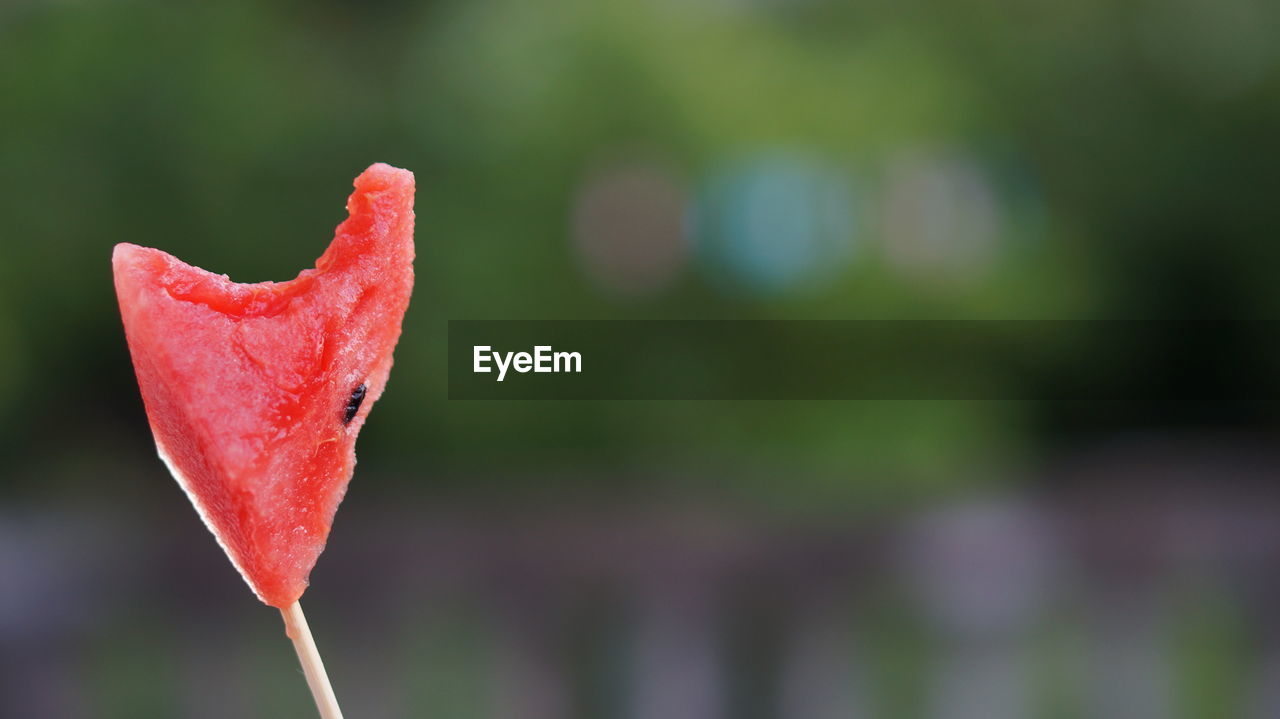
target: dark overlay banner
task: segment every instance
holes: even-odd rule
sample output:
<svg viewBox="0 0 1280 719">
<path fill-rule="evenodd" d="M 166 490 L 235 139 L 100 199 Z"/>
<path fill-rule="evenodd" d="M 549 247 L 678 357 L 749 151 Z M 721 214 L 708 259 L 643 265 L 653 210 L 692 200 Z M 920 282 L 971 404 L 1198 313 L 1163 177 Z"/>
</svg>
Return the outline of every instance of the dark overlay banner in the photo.
<svg viewBox="0 0 1280 719">
<path fill-rule="evenodd" d="M 926 400 L 1272 400 L 1280 398 L 1280 324 L 1272 321 L 841 320 L 613 321 L 575 320 L 450 320 L 448 327 L 448 393 L 453 400 L 515 399 L 528 400 Z"/>
</svg>

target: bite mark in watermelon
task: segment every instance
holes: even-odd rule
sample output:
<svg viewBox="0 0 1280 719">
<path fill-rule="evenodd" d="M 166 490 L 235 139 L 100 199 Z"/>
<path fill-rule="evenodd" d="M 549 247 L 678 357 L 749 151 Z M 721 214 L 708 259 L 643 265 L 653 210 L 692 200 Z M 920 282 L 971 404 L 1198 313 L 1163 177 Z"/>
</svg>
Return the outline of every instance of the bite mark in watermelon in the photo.
<svg viewBox="0 0 1280 719">
<path fill-rule="evenodd" d="M 370 410 L 385 388 L 413 283 L 413 173 L 377 163 L 360 175 L 347 204 L 349 215 L 314 268 L 302 271 L 293 281 L 243 284 L 184 263 L 163 251 L 125 243 L 116 246 L 113 255 L 115 287 L 141 393 L 160 456 L 242 576 L 264 603 L 285 609 L 302 595 L 355 467 L 355 440 Z"/>
</svg>

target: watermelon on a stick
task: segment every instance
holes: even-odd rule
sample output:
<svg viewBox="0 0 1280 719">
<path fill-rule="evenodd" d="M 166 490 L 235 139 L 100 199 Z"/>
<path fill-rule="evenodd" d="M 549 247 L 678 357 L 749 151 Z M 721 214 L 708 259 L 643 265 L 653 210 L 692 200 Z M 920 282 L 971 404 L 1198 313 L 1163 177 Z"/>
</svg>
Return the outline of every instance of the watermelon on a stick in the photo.
<svg viewBox="0 0 1280 719">
<path fill-rule="evenodd" d="M 115 287 L 137 378 L 159 454 L 231 561 L 260 600 L 281 610 L 324 719 L 341 716 L 298 602 L 325 542 L 355 466 L 354 441 L 373 405 L 385 388 L 413 283 L 414 177 L 407 171 L 376 163 L 361 174 L 347 203 L 349 216 L 337 229 L 335 238 L 316 264 L 288 282 L 243 284 L 184 263 L 163 251 L 130 244 L 116 245 L 113 255 Z"/>
</svg>

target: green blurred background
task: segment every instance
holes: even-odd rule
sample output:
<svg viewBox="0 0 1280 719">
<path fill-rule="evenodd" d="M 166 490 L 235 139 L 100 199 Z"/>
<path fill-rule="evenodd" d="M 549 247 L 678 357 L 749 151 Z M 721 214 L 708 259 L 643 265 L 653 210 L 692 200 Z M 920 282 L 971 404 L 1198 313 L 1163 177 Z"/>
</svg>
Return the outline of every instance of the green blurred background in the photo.
<svg viewBox="0 0 1280 719">
<path fill-rule="evenodd" d="M 117 241 L 155 246 L 240 281 L 290 278 L 324 250 L 356 173 L 380 160 L 417 173 L 417 286 L 389 389 L 360 440 L 360 468 L 308 597 L 314 627 L 350 716 L 693 717 L 1274 716 L 1280 709 L 1280 629 L 1270 617 L 1277 552 L 1273 401 L 961 402 L 449 402 L 445 396 L 447 319 L 1154 319 L 1139 329 L 1147 367 L 1109 368 L 1084 349 L 1069 358 L 1093 382 L 1212 397 L 1267 382 L 1280 368 L 1203 339 L 1182 320 L 1276 317 L 1280 8 L 1263 0 L 1074 2 L 815 0 L 228 2 L 193 5 L 137 0 L 11 0 L 0 13 L 0 437 L 0 714 L 13 717 L 308 716 L 308 699 L 272 612 L 255 605 L 155 458 L 115 307 L 108 258 Z"/>
</svg>

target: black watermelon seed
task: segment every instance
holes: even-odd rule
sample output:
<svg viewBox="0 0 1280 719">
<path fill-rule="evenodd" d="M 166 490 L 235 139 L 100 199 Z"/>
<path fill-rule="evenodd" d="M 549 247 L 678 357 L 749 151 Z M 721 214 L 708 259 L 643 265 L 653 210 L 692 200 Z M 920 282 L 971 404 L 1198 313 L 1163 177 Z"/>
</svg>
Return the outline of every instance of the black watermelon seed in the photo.
<svg viewBox="0 0 1280 719">
<path fill-rule="evenodd" d="M 367 387 L 363 382 L 352 391 L 351 395 L 345 408 L 342 422 L 344 426 L 348 425 L 354 418 L 358 411 L 366 395 Z"/>
</svg>

